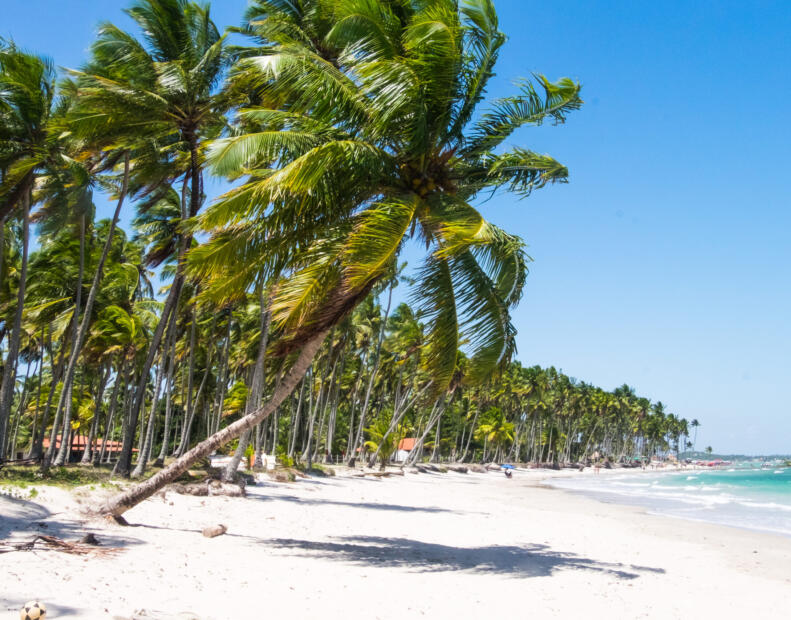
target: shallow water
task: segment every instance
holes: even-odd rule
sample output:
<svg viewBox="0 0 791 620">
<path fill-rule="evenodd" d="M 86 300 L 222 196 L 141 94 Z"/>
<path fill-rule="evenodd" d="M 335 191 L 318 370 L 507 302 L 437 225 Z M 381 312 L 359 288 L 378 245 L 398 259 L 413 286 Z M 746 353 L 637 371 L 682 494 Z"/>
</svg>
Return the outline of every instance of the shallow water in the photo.
<svg viewBox="0 0 791 620">
<path fill-rule="evenodd" d="M 782 534 L 791 536 L 791 468 L 776 468 L 764 469 L 735 467 L 726 471 L 694 470 L 660 473 L 631 473 L 556 479 L 548 482 L 553 486 L 592 495 L 604 500 L 641 506 L 655 513 Z"/>
</svg>

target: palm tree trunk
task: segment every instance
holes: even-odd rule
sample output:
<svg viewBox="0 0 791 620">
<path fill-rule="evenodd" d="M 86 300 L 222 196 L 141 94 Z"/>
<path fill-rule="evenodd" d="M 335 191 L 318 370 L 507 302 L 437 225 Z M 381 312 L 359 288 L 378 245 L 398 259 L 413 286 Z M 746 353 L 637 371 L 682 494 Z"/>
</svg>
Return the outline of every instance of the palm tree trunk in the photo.
<svg viewBox="0 0 791 620">
<path fill-rule="evenodd" d="M 162 381 L 167 359 L 167 346 L 162 351 L 160 363 L 157 370 L 151 407 L 142 448 L 139 453 L 137 464 L 132 474 L 132 477 L 139 477 L 143 475 L 148 461 L 152 443 L 157 409 L 159 402 L 159 398 Z"/>
<path fill-rule="evenodd" d="M 114 416 L 117 406 L 119 390 L 122 384 L 125 393 L 127 380 L 126 373 L 126 359 L 122 357 L 121 365 L 116 375 L 115 382 L 110 399 L 109 407 L 105 421 L 105 427 L 102 445 L 98 458 L 94 457 L 94 465 L 101 464 L 104 460 L 106 452 L 108 438 L 111 432 Z"/>
<path fill-rule="evenodd" d="M 366 365 L 370 347 L 366 346 L 360 366 L 360 370 L 350 399 L 349 430 L 346 449 L 346 457 L 345 459 L 347 466 L 351 466 L 356 459 L 356 455 L 353 451 L 353 445 L 355 426 L 355 413 L 357 402 L 357 397 Z"/>
<path fill-rule="evenodd" d="M 269 416 L 293 391 L 306 372 L 329 331 L 325 329 L 315 334 L 306 342 L 293 366 L 288 371 L 280 385 L 276 387 L 271 399 L 263 406 L 252 412 L 203 441 L 152 477 L 113 497 L 99 509 L 99 513 L 119 516 L 155 493 L 164 486 L 174 480 L 191 466 L 196 461 L 207 456 L 215 450 L 247 430 L 251 429 Z"/>
<path fill-rule="evenodd" d="M 382 437 L 375 452 L 369 460 L 369 467 L 373 467 L 385 441 L 393 431 L 397 428 L 403 417 L 410 409 L 412 407 L 419 397 L 423 395 L 429 387 L 433 384 L 433 380 L 430 380 L 411 400 L 407 405 L 403 405 L 395 411 L 389 427 Z"/>
<path fill-rule="evenodd" d="M 246 415 L 258 410 L 261 402 L 264 384 L 264 371 L 268 341 L 268 337 L 271 314 L 265 306 L 265 299 L 262 291 L 259 296 L 261 311 L 259 348 L 257 353 L 256 362 L 252 376 L 249 394 L 245 409 Z M 222 478 L 226 481 L 234 480 L 240 462 L 246 452 L 250 437 L 250 430 L 243 432 L 233 457 L 224 470 Z"/>
<path fill-rule="evenodd" d="M 87 438 L 85 447 L 81 461 L 81 464 L 88 465 L 92 463 L 95 450 L 94 446 L 98 429 L 102 402 L 105 388 L 109 379 L 110 371 L 110 365 L 106 364 L 106 370 L 103 369 L 101 374 L 94 407 L 94 414 L 90 430 Z"/>
<path fill-rule="evenodd" d="M 380 363 L 381 355 L 381 349 L 391 305 L 394 286 L 389 287 L 388 301 L 385 314 L 380 328 L 373 366 L 366 392 L 363 407 L 360 414 L 360 418 L 354 444 L 351 453 L 350 462 L 355 458 L 356 450 L 361 444 L 364 425 L 371 394 Z"/>
<path fill-rule="evenodd" d="M 87 216 L 84 212 L 80 219 L 79 248 L 79 263 L 77 285 L 75 298 L 74 315 L 72 322 L 71 348 L 65 377 L 58 408 L 63 408 L 64 413 L 63 420 L 62 438 L 67 435 L 71 426 L 73 377 L 76 371 L 77 359 L 79 354 L 78 341 L 78 336 L 81 330 L 80 325 L 80 319 L 82 300 L 82 292 L 84 276 L 86 223 Z M 59 450 L 54 460 L 54 466 L 60 467 L 69 462 L 71 446 L 62 440 Z"/>
<path fill-rule="evenodd" d="M 294 416 L 294 420 L 291 426 L 291 434 L 288 453 L 288 458 L 292 459 L 294 455 L 299 427 L 300 423 L 301 411 L 304 398 L 304 394 L 307 381 L 303 380 L 300 390 L 297 404 Z"/>
<path fill-rule="evenodd" d="M 172 393 L 174 385 L 173 377 L 175 364 L 176 324 L 176 314 L 173 313 L 172 325 L 171 329 L 170 340 L 167 377 L 165 386 L 166 392 L 165 417 L 163 431 L 162 445 L 158 456 L 155 462 L 155 466 L 162 466 L 167 455 L 172 412 Z"/>
<path fill-rule="evenodd" d="M 13 326 L 9 338 L 9 349 L 6 357 L 3 376 L 0 386 L 0 447 L 5 446 L 7 429 L 15 387 L 16 377 L 16 363 L 21 342 L 22 320 L 26 286 L 28 263 L 29 230 L 30 191 L 28 189 L 23 196 L 22 207 L 23 239 L 20 278 L 17 299 L 17 307 L 14 316 Z M 0 465 L 4 461 L 5 455 L 0 449 Z"/>
<path fill-rule="evenodd" d="M 45 438 L 54 396 L 57 384 L 64 369 L 65 357 L 65 347 L 61 347 L 57 362 L 52 369 L 51 376 L 51 382 L 46 404 L 43 412 L 39 434 L 35 439 L 34 444 L 31 450 L 30 458 L 37 460 L 42 458 L 43 454 L 43 442 Z M 51 348 L 52 327 L 50 325 L 49 339 Z M 57 419 L 55 422 L 54 434 L 57 434 Z M 51 444 L 50 448 L 55 444 Z"/>
</svg>

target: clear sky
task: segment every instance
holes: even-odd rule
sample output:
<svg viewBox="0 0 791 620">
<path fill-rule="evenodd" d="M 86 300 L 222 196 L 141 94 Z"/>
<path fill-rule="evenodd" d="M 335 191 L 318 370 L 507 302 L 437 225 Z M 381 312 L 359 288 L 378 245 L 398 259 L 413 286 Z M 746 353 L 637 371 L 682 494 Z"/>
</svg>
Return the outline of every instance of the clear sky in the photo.
<svg viewBox="0 0 791 620">
<path fill-rule="evenodd" d="M 524 201 L 498 196 L 482 207 L 487 218 L 526 239 L 533 260 L 526 296 L 514 316 L 518 332 L 519 357 L 524 364 L 554 365 L 570 375 L 609 389 L 628 382 L 642 395 L 662 401 L 677 415 L 701 420 L 697 448 L 711 444 L 717 452 L 791 453 L 791 407 L 788 394 L 791 342 L 791 270 L 789 165 L 791 65 L 791 4 L 784 0 L 708 0 L 657 2 L 570 0 L 561 3 L 496 0 L 502 28 L 509 37 L 490 91 L 493 96 L 508 94 L 511 80 L 534 72 L 580 79 L 586 105 L 563 126 L 522 129 L 510 142 L 551 154 L 571 168 L 571 184 L 543 189 Z M 105 18 L 124 25 L 121 0 L 3 0 L 0 34 L 29 49 L 50 55 L 59 66 L 77 67 L 83 59 L 97 22 Z M 238 23 L 245 0 L 215 0 L 213 10 L 220 27 Z"/>
</svg>

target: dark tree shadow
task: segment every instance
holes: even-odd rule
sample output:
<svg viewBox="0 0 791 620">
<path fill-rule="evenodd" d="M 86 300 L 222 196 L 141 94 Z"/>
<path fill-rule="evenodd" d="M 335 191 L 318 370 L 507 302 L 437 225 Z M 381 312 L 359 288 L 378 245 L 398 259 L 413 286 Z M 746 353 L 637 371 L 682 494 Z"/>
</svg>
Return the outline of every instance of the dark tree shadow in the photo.
<svg viewBox="0 0 791 620">
<path fill-rule="evenodd" d="M 607 574 L 623 579 L 636 579 L 643 573 L 665 573 L 664 569 L 629 564 L 601 562 L 569 553 L 553 551 L 547 545 L 533 544 L 518 546 L 455 547 L 402 538 L 391 538 L 364 536 L 338 538 L 338 542 L 327 542 L 290 539 L 262 540 L 262 544 L 279 548 L 300 551 L 304 557 L 322 557 L 354 564 L 387 568 L 404 568 L 418 572 L 466 571 L 481 573 L 492 573 L 524 578 L 548 576 L 559 570 L 588 570 Z"/>
<path fill-rule="evenodd" d="M 425 507 L 383 503 L 363 502 L 350 502 L 326 499 L 322 498 L 307 498 L 290 495 L 266 495 L 254 493 L 248 493 L 247 498 L 262 501 L 285 501 L 307 506 L 320 505 L 329 505 L 389 511 L 411 512 L 442 513 L 471 514 L 437 507 Z"/>
<path fill-rule="evenodd" d="M 88 533 L 94 533 L 103 547 L 124 547 L 135 544 L 142 544 L 139 539 L 111 534 L 103 529 L 93 528 L 84 520 L 68 518 L 57 513 L 53 513 L 44 506 L 36 502 L 2 495 L 0 499 L 0 541 L 9 540 L 15 542 L 20 542 L 31 539 L 37 535 L 50 535 L 72 542 L 81 538 Z"/>
</svg>

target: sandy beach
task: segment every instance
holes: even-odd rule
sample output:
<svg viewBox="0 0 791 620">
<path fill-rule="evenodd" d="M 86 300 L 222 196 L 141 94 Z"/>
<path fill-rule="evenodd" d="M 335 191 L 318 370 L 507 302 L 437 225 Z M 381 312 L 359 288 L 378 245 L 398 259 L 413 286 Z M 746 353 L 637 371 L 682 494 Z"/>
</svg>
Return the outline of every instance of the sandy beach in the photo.
<svg viewBox="0 0 791 620">
<path fill-rule="evenodd" d="M 105 545 L 122 548 L 114 556 L 89 558 L 47 551 L 0 554 L 0 618 L 18 618 L 18 608 L 28 599 L 46 602 L 52 618 L 249 618 L 252 603 L 273 617 L 374 618 L 432 617 L 439 618 L 521 617 L 542 618 L 766 618 L 791 607 L 791 538 L 646 514 L 637 508 L 608 504 L 540 485 L 549 473 L 519 471 L 510 480 L 498 474 L 410 474 L 382 479 L 341 477 L 302 479 L 295 483 L 264 482 L 248 489 L 248 498 L 182 496 L 171 492 L 145 502 L 127 513 L 131 528 L 83 520 L 79 513 L 91 492 L 42 487 L 37 497 L 25 501 L 0 496 L 0 539 L 25 540 L 40 531 L 73 540 L 90 531 Z M 217 522 L 228 526 L 227 534 L 211 539 L 201 536 L 201 529 Z"/>
</svg>

